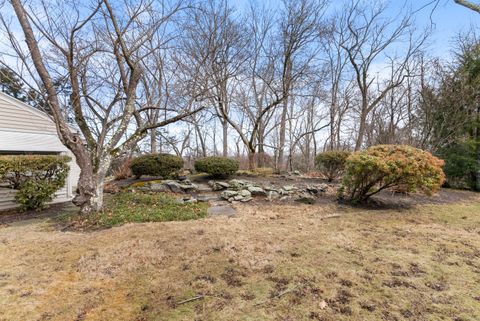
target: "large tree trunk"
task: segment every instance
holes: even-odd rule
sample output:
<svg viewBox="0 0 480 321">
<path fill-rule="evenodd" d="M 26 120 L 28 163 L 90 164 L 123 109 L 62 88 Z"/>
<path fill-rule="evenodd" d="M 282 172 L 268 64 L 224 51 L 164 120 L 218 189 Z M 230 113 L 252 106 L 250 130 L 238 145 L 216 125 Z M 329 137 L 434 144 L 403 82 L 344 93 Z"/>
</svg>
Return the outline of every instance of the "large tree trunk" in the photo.
<svg viewBox="0 0 480 321">
<path fill-rule="evenodd" d="M 77 194 L 72 201 L 74 204 L 80 207 L 80 213 L 86 214 L 99 211 L 103 209 L 103 190 L 106 174 L 111 164 L 112 156 L 103 156 L 99 164 L 96 173 L 90 161 L 86 162 L 77 158 L 77 162 L 81 170 L 78 183 L 78 189 Z"/>
<path fill-rule="evenodd" d="M 359 126 L 358 134 L 355 146 L 355 151 L 359 151 L 360 150 L 362 146 L 366 128 L 365 127 L 365 121 L 361 120 Z"/>
<path fill-rule="evenodd" d="M 367 111 L 366 113 L 367 108 L 364 106 L 361 113 L 359 121 L 359 126 L 355 147 L 355 151 L 359 151 L 362 147 L 366 129 L 366 125 Z"/>
<path fill-rule="evenodd" d="M 248 154 L 248 162 L 249 170 L 254 170 L 256 168 L 255 159 L 255 151 L 249 151 Z"/>
</svg>

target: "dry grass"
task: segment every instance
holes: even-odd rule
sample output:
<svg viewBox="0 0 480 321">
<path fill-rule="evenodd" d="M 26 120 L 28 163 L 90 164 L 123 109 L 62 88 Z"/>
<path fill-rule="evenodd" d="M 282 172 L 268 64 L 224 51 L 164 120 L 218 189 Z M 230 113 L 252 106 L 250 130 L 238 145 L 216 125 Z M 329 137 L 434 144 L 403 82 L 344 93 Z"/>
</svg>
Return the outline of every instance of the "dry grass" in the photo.
<svg viewBox="0 0 480 321">
<path fill-rule="evenodd" d="M 239 214 L 233 218 L 218 217 L 186 222 L 137 223 L 89 233 L 61 232 L 44 222 L 31 222 L 0 228 L 0 320 L 136 320 L 459 320 L 480 320 L 480 204 L 477 199 L 462 203 L 438 205 L 424 205 L 402 210 L 370 210 L 324 205 L 320 206 L 238 205 Z M 175 304 L 198 295 L 205 297 L 180 305 Z"/>
</svg>

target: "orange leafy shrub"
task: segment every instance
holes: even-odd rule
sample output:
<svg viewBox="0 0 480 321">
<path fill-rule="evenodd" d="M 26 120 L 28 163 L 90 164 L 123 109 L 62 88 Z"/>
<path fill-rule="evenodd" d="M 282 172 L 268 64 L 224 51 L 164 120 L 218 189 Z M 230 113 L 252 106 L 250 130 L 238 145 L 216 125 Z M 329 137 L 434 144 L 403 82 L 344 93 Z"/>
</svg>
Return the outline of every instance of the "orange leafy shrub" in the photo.
<svg viewBox="0 0 480 321">
<path fill-rule="evenodd" d="M 339 196 L 355 203 L 366 201 L 368 198 L 384 189 L 400 187 L 407 192 L 412 192 L 419 191 L 429 195 L 439 190 L 445 179 L 442 169 L 444 161 L 434 156 L 428 152 L 406 145 L 378 145 L 369 148 L 364 151 L 354 153 L 347 158 L 342 185 L 339 191 Z"/>
</svg>

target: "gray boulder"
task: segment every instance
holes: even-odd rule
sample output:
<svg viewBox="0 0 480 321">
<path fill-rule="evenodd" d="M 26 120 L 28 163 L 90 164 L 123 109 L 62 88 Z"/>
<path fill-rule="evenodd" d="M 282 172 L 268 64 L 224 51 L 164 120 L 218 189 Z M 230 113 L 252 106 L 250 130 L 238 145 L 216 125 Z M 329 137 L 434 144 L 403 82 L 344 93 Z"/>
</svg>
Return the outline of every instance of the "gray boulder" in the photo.
<svg viewBox="0 0 480 321">
<path fill-rule="evenodd" d="M 301 194 L 296 197 L 295 200 L 297 202 L 305 204 L 314 204 L 316 200 L 315 199 L 312 195 L 304 193 L 305 194 Z"/>
<path fill-rule="evenodd" d="M 244 189 L 254 185 L 253 183 L 248 181 L 237 179 L 233 179 L 229 181 L 230 187 L 231 189 L 238 190 Z"/>
<path fill-rule="evenodd" d="M 224 191 L 220 194 L 221 198 L 228 200 L 238 195 L 238 192 L 236 191 L 230 190 L 226 190 Z"/>
<path fill-rule="evenodd" d="M 239 193 L 239 195 L 243 197 L 244 198 L 252 197 L 250 196 L 252 195 L 250 191 L 245 189 L 246 190 L 241 190 Z"/>
<path fill-rule="evenodd" d="M 236 201 L 241 201 L 245 198 L 241 195 L 237 195 L 233 197 L 233 200 Z"/>
<path fill-rule="evenodd" d="M 213 191 L 218 191 L 228 189 L 230 186 L 230 184 L 226 182 L 216 181 L 210 181 L 209 184 Z"/>
<path fill-rule="evenodd" d="M 248 186 L 248 191 L 254 196 L 266 196 L 267 194 L 265 190 L 260 187 L 254 186 L 250 186 L 249 188 Z"/>
<path fill-rule="evenodd" d="M 268 191 L 267 196 L 267 198 L 270 200 L 277 199 L 281 196 L 280 195 L 277 191 Z"/>
</svg>

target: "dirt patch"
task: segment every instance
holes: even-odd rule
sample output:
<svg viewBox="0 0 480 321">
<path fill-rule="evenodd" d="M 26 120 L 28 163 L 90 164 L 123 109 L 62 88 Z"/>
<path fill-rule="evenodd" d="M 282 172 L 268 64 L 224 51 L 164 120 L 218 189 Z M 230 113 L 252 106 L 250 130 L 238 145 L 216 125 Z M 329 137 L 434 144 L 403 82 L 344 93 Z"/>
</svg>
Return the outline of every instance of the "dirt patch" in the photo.
<svg viewBox="0 0 480 321">
<path fill-rule="evenodd" d="M 0 211 L 0 226 L 3 224 L 7 224 L 19 221 L 34 219 L 41 219 L 52 218 L 57 217 L 65 213 L 69 213 L 78 212 L 78 208 L 70 202 L 65 202 L 61 203 L 52 204 L 46 209 L 40 211 L 36 211 L 32 210 L 22 212 L 17 209 L 13 209 L 4 211 Z"/>
</svg>

